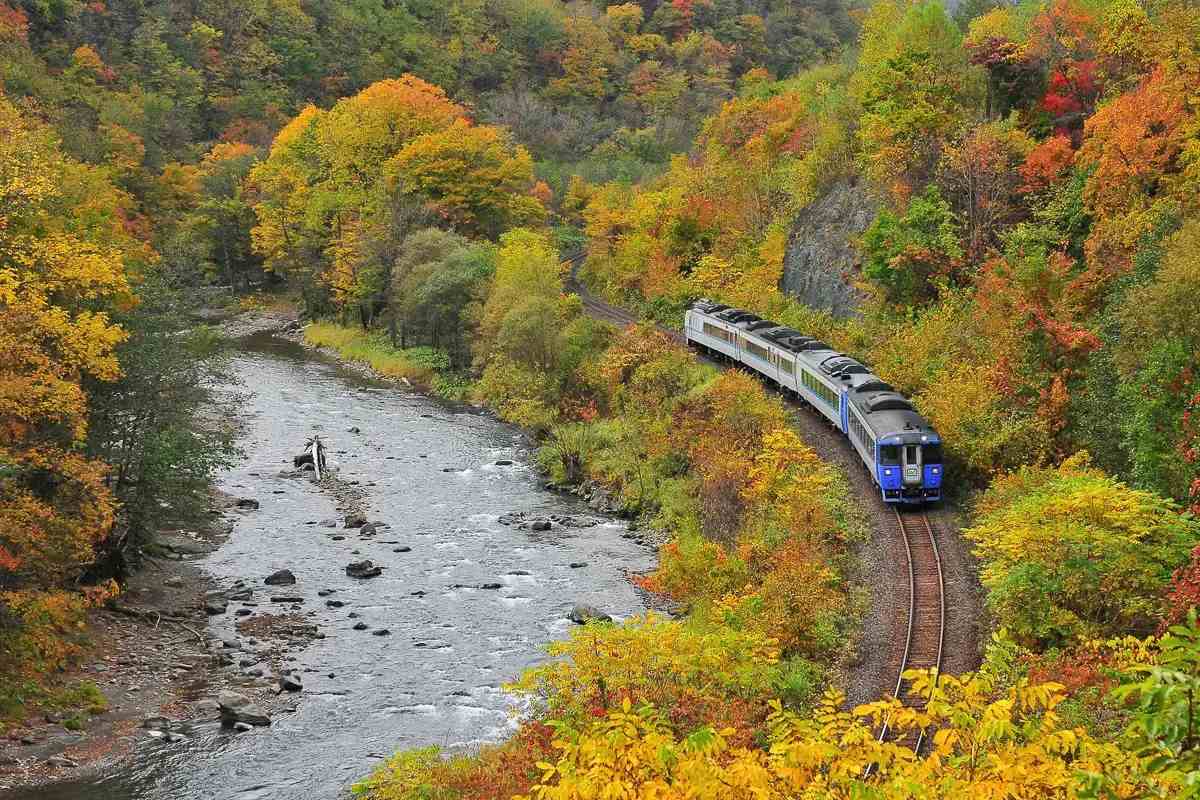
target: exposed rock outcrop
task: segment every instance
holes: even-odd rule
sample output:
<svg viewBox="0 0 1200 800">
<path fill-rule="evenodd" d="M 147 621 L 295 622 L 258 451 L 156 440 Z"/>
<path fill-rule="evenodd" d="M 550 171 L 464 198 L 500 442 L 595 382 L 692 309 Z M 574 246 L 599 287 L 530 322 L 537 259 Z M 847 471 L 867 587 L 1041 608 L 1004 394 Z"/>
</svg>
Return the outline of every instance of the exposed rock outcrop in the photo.
<svg viewBox="0 0 1200 800">
<path fill-rule="evenodd" d="M 853 242 L 870 226 L 880 206 L 863 182 L 844 180 L 835 184 L 795 218 L 785 254 L 781 289 L 810 306 L 831 311 L 835 316 L 844 317 L 854 313 L 861 299 L 859 292 L 851 285 L 861 260 Z"/>
</svg>

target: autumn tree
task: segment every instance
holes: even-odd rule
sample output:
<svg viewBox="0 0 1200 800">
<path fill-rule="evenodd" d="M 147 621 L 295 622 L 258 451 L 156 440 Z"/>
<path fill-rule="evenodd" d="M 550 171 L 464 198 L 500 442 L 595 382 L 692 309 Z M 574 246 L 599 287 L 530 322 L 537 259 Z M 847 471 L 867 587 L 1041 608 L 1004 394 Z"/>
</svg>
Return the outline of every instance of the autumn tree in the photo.
<svg viewBox="0 0 1200 800">
<path fill-rule="evenodd" d="M 1019 640 L 1038 647 L 1052 647 L 1129 631 L 1151 631 L 1164 610 L 1162 598 L 1173 571 L 1184 563 L 1200 532 L 1195 521 L 1179 515 L 1173 503 L 1148 492 L 1132 489 L 1091 466 L 1085 454 L 1069 459 L 1056 469 L 1026 468 L 996 480 L 980 502 L 978 522 L 964 532 L 983 562 L 982 579 L 992 611 Z"/>
<path fill-rule="evenodd" d="M 63 157 L 51 132 L 21 115 L 7 100 L 0 100 L 0 340 L 5 354 L 0 367 L 0 611 L 0 694 L 9 696 L 9 680 L 21 681 L 32 670 L 58 669 L 67 650 L 61 637 L 73 626 L 78 597 L 61 593 L 91 565 L 98 545 L 112 532 L 116 512 L 104 464 L 87 456 L 83 448 L 88 430 L 88 398 L 81 383 L 86 379 L 114 380 L 121 372 L 114 350 L 126 333 L 111 321 L 110 311 L 134 302 L 125 272 L 144 251 L 115 226 L 123 213 L 117 193 L 79 197 L 82 186 L 104 187 L 104 180 L 79 182 L 93 171 Z"/>
</svg>

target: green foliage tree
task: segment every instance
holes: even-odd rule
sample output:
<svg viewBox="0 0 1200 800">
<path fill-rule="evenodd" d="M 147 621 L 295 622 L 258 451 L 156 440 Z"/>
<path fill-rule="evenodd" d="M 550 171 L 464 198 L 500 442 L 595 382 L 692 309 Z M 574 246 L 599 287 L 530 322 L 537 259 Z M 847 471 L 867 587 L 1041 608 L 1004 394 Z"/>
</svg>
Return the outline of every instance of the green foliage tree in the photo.
<svg viewBox="0 0 1200 800">
<path fill-rule="evenodd" d="M 862 237 L 864 256 L 863 275 L 880 287 L 888 301 L 899 306 L 919 305 L 936 297 L 938 283 L 949 283 L 954 276 L 963 253 L 960 245 L 958 220 L 936 186 L 930 184 L 923 194 L 912 199 L 904 213 L 899 215 L 888 209 L 883 209 Z"/>
</svg>

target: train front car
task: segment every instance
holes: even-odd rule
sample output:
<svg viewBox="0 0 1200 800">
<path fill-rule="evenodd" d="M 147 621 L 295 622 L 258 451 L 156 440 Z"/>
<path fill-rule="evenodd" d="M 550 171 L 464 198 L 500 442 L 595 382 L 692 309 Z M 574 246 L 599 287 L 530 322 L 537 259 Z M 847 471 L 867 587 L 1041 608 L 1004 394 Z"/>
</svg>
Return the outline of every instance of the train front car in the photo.
<svg viewBox="0 0 1200 800">
<path fill-rule="evenodd" d="M 848 394 L 848 436 L 871 471 L 885 502 L 896 504 L 917 504 L 937 502 L 942 498 L 943 479 L 942 443 L 937 433 L 924 418 L 915 411 L 909 401 L 876 376 L 868 373 L 854 376 L 853 385 Z"/>
</svg>

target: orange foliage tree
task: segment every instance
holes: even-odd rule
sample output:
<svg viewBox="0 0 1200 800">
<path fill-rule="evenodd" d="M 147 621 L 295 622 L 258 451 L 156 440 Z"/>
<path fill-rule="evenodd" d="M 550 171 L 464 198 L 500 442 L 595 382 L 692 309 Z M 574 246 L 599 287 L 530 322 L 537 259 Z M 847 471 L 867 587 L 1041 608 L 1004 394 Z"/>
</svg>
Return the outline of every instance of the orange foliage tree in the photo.
<svg viewBox="0 0 1200 800">
<path fill-rule="evenodd" d="M 0 102 L 0 346 L 4 354 L 0 361 L 0 607 L 27 623 L 62 621 L 55 608 L 68 612 L 75 602 L 53 594 L 77 578 L 92 561 L 96 544 L 108 535 L 114 521 L 114 506 L 105 482 L 105 466 L 81 453 L 87 430 L 87 399 L 81 385 L 83 378 L 114 379 L 120 370 L 113 350 L 125 334 L 109 320 L 104 309 L 133 301 L 125 272 L 126 253 L 117 245 L 110 225 L 100 225 L 72 201 L 83 168 L 66 160 L 48 131 L 26 119 L 7 101 Z M 27 639 L 10 632 L 0 640 L 0 674 L 31 662 L 53 667 L 65 651 L 50 638 Z M 106 197 L 102 194 L 86 199 L 93 204 Z M 110 217 L 119 216 L 120 208 L 108 208 Z M 108 201 L 120 197 L 109 188 Z"/>
</svg>

